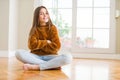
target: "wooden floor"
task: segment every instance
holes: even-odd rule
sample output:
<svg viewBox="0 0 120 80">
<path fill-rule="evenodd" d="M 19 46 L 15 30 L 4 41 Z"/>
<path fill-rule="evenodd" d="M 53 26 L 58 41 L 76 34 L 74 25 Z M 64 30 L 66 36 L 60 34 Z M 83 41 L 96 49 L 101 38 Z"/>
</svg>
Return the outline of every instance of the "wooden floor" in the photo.
<svg viewBox="0 0 120 80">
<path fill-rule="evenodd" d="M 13 57 L 9 59 L 7 58 L 0 58 L 0 80 L 120 80 L 120 60 L 105 60 L 89 59 L 74 59 L 72 63 L 68 65 L 62 67 L 62 70 L 54 70 L 38 71 L 24 71 L 22 70 L 22 66 L 23 64 L 17 60 L 15 60 L 17 59 Z"/>
</svg>

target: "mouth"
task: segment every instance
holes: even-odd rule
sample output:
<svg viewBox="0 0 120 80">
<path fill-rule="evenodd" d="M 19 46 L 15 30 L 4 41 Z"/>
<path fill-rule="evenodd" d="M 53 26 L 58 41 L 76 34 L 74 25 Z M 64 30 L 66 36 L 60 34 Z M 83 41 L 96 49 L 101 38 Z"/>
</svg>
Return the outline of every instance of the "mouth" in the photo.
<svg viewBox="0 0 120 80">
<path fill-rule="evenodd" d="M 45 22 L 48 22 L 48 18 L 43 18 Z"/>
</svg>

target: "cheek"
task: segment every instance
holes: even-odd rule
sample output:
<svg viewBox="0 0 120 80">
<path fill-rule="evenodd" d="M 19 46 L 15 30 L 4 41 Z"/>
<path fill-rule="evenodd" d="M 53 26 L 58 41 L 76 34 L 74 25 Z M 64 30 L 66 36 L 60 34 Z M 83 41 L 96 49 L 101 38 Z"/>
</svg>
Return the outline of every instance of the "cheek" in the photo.
<svg viewBox="0 0 120 80">
<path fill-rule="evenodd" d="M 41 21 L 42 20 L 42 16 L 39 16 L 39 20 Z"/>
<path fill-rule="evenodd" d="M 50 18 L 48 14 L 47 16 L 48 20 Z"/>
</svg>

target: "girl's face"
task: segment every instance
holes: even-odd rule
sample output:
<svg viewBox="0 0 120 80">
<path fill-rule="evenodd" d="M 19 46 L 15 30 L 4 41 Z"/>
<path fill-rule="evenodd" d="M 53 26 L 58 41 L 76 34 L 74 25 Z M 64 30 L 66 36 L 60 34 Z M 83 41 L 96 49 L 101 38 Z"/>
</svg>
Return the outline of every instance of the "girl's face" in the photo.
<svg viewBox="0 0 120 80">
<path fill-rule="evenodd" d="M 46 9 L 44 8 L 42 8 L 39 13 L 39 20 L 41 24 L 46 24 L 49 20 L 49 15 Z"/>
</svg>

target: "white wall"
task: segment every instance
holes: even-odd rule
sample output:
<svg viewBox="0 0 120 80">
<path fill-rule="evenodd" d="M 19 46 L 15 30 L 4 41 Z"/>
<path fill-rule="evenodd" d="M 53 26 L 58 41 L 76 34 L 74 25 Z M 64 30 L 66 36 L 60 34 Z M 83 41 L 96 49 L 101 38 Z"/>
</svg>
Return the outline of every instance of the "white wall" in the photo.
<svg viewBox="0 0 120 80">
<path fill-rule="evenodd" d="M 28 49 L 28 46 L 27 45 L 29 32 L 31 28 L 33 16 L 34 2 L 34 0 L 19 0 L 19 14 L 18 18 L 19 16 L 18 30 L 18 48 L 27 49 Z"/>
<path fill-rule="evenodd" d="M 18 4 L 18 0 L 0 0 L 0 46 L 1 44 L 0 49 L 0 56 L 10 56 L 11 54 L 10 55 L 9 51 L 13 51 L 13 50 L 17 49 L 17 44 L 16 46 L 17 42 L 17 29 L 18 25 L 17 27 L 18 21 L 18 16 L 17 18 L 18 14 L 18 6 L 17 8 Z"/>
<path fill-rule="evenodd" d="M 0 50 L 8 50 L 8 34 L 9 20 L 9 0 L 0 0 Z"/>
<path fill-rule="evenodd" d="M 116 20 L 116 35 L 117 33 L 116 38 L 117 38 L 116 41 L 116 51 L 119 55 L 120 53 L 120 15 Z M 116 0 L 116 9 L 120 11 L 120 0 Z"/>
<path fill-rule="evenodd" d="M 18 0 L 9 0 L 9 35 L 8 33 L 9 37 L 8 41 L 9 43 L 9 47 L 8 48 L 9 52 L 9 56 L 15 55 L 14 54 L 15 49 L 16 50 L 18 45 L 17 44 L 17 34 L 18 20 Z"/>
<path fill-rule="evenodd" d="M 9 21 L 9 0 L 0 0 L 0 52 L 1 50 L 0 55 L 3 56 L 8 56 L 8 35 Z"/>
<path fill-rule="evenodd" d="M 28 49 L 27 46 L 28 35 L 31 27 L 33 15 L 34 4 L 34 0 L 0 0 L 0 57 L 8 57 L 15 54 L 11 53 L 12 52 L 13 52 L 17 49 L 21 48 L 24 49 Z"/>
</svg>

